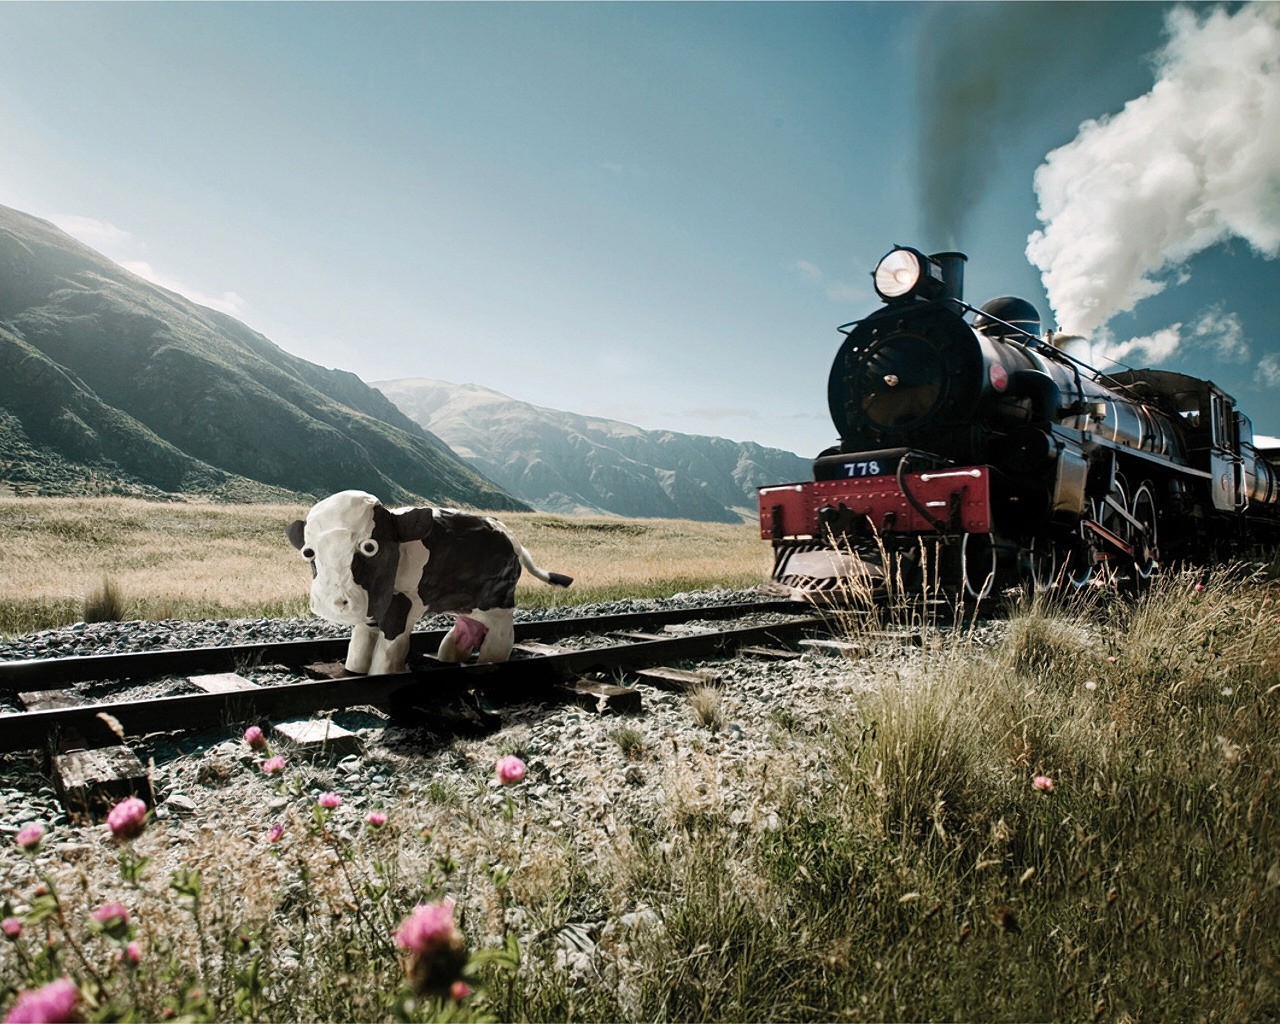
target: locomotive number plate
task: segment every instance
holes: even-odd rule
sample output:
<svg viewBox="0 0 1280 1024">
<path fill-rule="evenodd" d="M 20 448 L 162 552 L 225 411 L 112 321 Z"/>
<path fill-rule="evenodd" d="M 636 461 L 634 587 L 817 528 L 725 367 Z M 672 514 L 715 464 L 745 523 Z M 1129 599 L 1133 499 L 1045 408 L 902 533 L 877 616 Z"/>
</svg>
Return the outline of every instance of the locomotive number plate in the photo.
<svg viewBox="0 0 1280 1024">
<path fill-rule="evenodd" d="M 843 478 L 855 478 L 879 476 L 892 472 L 888 461 L 874 460 L 856 460 L 842 464 Z"/>
</svg>

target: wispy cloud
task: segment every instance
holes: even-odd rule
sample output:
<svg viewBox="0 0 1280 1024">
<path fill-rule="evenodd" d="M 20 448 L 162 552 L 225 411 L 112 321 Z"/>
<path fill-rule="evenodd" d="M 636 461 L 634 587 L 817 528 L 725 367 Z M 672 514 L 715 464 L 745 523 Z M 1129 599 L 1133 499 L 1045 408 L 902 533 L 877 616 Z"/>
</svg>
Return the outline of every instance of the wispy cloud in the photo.
<svg viewBox="0 0 1280 1024">
<path fill-rule="evenodd" d="M 824 294 L 830 301 L 846 305 L 863 301 L 869 296 L 865 288 L 841 281 L 832 279 L 817 265 L 811 261 L 800 259 L 795 262 L 794 267 L 803 276 L 809 280 L 824 286 Z"/>
<path fill-rule="evenodd" d="M 58 227 L 78 240 L 95 247 L 109 247 L 128 244 L 134 241 L 133 235 L 111 223 L 94 218 L 76 215 L 55 215 L 49 219 Z"/>
<path fill-rule="evenodd" d="M 161 272 L 144 260 L 124 260 L 119 265 L 129 272 L 191 300 L 198 305 L 215 309 L 230 316 L 238 316 L 244 312 L 244 299 L 234 292 L 224 292 L 220 295 L 209 295 Z"/>
<path fill-rule="evenodd" d="M 1255 382 L 1265 387 L 1273 387 L 1280 386 L 1280 354 L 1270 353 L 1261 357 L 1254 375 Z"/>
<path fill-rule="evenodd" d="M 762 418 L 759 410 L 747 407 L 707 406 L 690 408 L 683 410 L 681 415 L 688 418 L 711 420 L 749 419 L 754 420 Z"/>
<path fill-rule="evenodd" d="M 200 305 L 235 316 L 243 315 L 246 305 L 244 298 L 234 291 L 226 291 L 219 295 L 209 294 L 158 269 L 149 261 L 140 257 L 147 249 L 146 244 L 130 232 L 104 220 L 76 214 L 60 214 L 49 217 L 50 221 L 71 236 L 99 251 L 131 273 L 152 283 L 181 295 Z"/>
<path fill-rule="evenodd" d="M 1245 362 L 1250 358 L 1251 349 L 1238 314 L 1226 312 L 1218 305 L 1202 311 L 1189 326 L 1177 323 L 1148 335 L 1117 342 L 1107 328 L 1102 328 L 1094 338 L 1094 357 L 1101 362 L 1143 361 L 1153 365 L 1166 361 L 1186 345 L 1203 354 L 1214 354 L 1222 361 Z"/>
</svg>

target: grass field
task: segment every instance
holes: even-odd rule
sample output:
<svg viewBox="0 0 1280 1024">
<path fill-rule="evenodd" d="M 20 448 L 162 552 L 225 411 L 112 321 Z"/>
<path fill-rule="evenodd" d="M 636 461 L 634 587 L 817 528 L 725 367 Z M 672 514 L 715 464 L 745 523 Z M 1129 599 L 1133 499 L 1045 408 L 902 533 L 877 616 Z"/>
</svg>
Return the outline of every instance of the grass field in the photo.
<svg viewBox="0 0 1280 1024">
<path fill-rule="evenodd" d="M 86 599 L 109 581 L 120 594 L 123 618 L 308 617 L 309 572 L 283 535 L 284 526 L 307 511 L 299 506 L 156 503 L 126 498 L 0 498 L 0 635 L 16 635 L 81 620 Z M 566 592 L 523 576 L 517 596 L 521 605 L 574 604 L 632 596 L 660 596 L 684 590 L 718 586 L 745 587 L 762 582 L 768 575 L 771 555 L 752 525 L 703 524 L 684 521 L 562 517 L 536 513 L 506 513 L 501 516 L 542 567 L 576 577 L 574 586 Z"/>
<path fill-rule="evenodd" d="M 1261 1021 L 1280 1015 L 1280 592 L 1275 585 L 1223 571 L 1167 577 L 1136 603 L 1100 593 L 1067 608 L 1040 601 L 1018 607 L 1000 633 L 935 633 L 920 651 L 883 652 L 875 667 L 890 686 L 837 689 L 802 709 L 780 702 L 767 747 L 749 760 L 713 756 L 685 735 L 681 757 L 620 720 L 612 735 L 623 755 L 660 779 L 669 803 L 655 817 L 584 802 L 563 821 L 525 821 L 518 790 L 505 808 L 446 789 L 392 803 L 383 829 L 331 828 L 325 809 L 291 823 L 284 851 L 231 829 L 209 834 L 168 880 L 154 865 L 130 882 L 136 855 L 94 841 L 52 873 L 11 867 L 13 954 L 0 959 L 0 1007 L 32 987 L 69 975 L 96 1019 L 674 1021 L 974 1020 Z M 420 983 L 428 968 L 458 972 L 440 941 L 407 955 L 391 937 L 416 900 L 468 893 L 469 997 L 433 999 Z M 572 972 L 558 951 L 583 921 L 607 922 L 585 971 Z M 132 917 L 105 927 L 87 915 L 107 897 L 127 901 Z M 705 693 L 692 698 L 689 718 L 705 731 L 720 727 Z M 500 940 L 513 913 L 542 938 L 526 945 Z M 118 855 L 124 879 L 94 891 L 84 872 L 109 869 Z M 161 830 L 137 840 L 142 856 L 172 857 Z M 867 678 L 868 665 L 849 658 L 847 679 Z M 141 940 L 136 967 L 126 943 Z"/>
</svg>

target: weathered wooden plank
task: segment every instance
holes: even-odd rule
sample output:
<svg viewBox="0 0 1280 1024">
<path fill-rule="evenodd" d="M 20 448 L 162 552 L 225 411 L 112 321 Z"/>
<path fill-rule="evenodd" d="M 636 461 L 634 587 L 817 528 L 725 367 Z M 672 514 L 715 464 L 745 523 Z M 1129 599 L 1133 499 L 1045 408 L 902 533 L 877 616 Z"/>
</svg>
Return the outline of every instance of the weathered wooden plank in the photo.
<svg viewBox="0 0 1280 1024">
<path fill-rule="evenodd" d="M 356 751 L 362 747 L 361 737 L 326 718 L 319 719 L 300 719 L 271 723 L 272 732 L 287 739 L 296 746 L 304 748 L 321 748 L 340 751 Z"/>
<path fill-rule="evenodd" d="M 244 677 L 232 672 L 217 673 L 187 676 L 188 681 L 204 692 L 209 693 L 227 693 L 257 689 L 257 684 Z"/>
<path fill-rule="evenodd" d="M 101 818 L 116 802 L 129 796 L 139 796 L 150 806 L 154 804 L 154 796 L 148 771 L 134 752 L 123 744 L 87 750 L 78 750 L 53 755 L 51 759 L 56 788 L 67 810 L 73 817 L 94 820 Z"/>
<path fill-rule="evenodd" d="M 558 645 L 530 641 L 515 644 L 512 650 L 534 656 L 549 656 L 567 653 L 569 649 Z"/>
<path fill-rule="evenodd" d="M 610 633 L 609 635 L 615 637 L 630 640 L 646 642 L 653 641 L 670 639 L 670 634 L 659 634 L 648 632 L 629 630 L 618 630 Z"/>
<path fill-rule="evenodd" d="M 589 710 L 600 714 L 611 713 L 639 713 L 642 709 L 642 695 L 637 689 L 583 679 L 579 679 L 561 685 L 558 690 L 570 700 Z"/>
<path fill-rule="evenodd" d="M 864 641 L 849 641 L 825 639 L 802 639 L 799 645 L 819 650 L 830 651 L 848 654 L 866 654 L 871 645 Z"/>
<path fill-rule="evenodd" d="M 717 674 L 708 670 L 692 671 L 662 666 L 636 670 L 635 674 L 639 680 L 666 690 L 677 691 L 685 691 L 690 689 L 714 684 L 718 678 Z"/>
<path fill-rule="evenodd" d="M 802 652 L 781 648 L 776 648 L 760 646 L 747 646 L 739 649 L 739 654 L 764 660 L 784 661 L 802 658 Z"/>
<path fill-rule="evenodd" d="M 342 661 L 335 662 L 321 662 L 313 663 L 302 666 L 303 673 L 312 679 L 321 680 L 337 680 L 355 677 L 358 674 L 349 672 Z"/>
</svg>

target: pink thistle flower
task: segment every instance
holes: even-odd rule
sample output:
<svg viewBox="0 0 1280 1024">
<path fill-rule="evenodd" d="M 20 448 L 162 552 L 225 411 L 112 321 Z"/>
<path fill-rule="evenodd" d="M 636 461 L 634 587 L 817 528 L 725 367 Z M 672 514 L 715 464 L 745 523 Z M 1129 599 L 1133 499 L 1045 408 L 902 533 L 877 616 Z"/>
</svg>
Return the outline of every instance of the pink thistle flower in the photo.
<svg viewBox="0 0 1280 1024">
<path fill-rule="evenodd" d="M 32 851 L 38 848 L 46 831 L 45 827 L 39 822 L 31 822 L 21 828 L 16 835 L 16 844 L 25 850 Z"/>
<path fill-rule="evenodd" d="M 127 908 L 119 902 L 114 902 L 99 907 L 90 914 L 92 920 L 107 930 L 117 927 L 127 925 L 129 920 L 129 913 Z"/>
<path fill-rule="evenodd" d="M 21 920 L 15 917 L 8 917 L 0 921 L 0 929 L 6 937 L 12 940 L 16 940 L 22 934 L 23 926 Z"/>
<path fill-rule="evenodd" d="M 387 820 L 387 816 L 384 812 L 378 811 L 372 811 L 367 815 L 366 820 L 369 825 L 374 828 L 380 828 L 386 824 Z"/>
<path fill-rule="evenodd" d="M 506 755 L 497 762 L 496 769 L 498 780 L 504 785 L 511 785 L 519 782 L 525 778 L 527 769 L 525 763 L 519 758 L 514 755 Z"/>
<path fill-rule="evenodd" d="M 135 941 L 131 941 L 125 946 L 124 955 L 125 962 L 131 966 L 135 966 L 139 965 L 142 959 L 142 952 L 139 944 Z"/>
<path fill-rule="evenodd" d="M 17 1000 L 5 1018 L 6 1024 L 60 1024 L 73 1021 L 80 996 L 79 988 L 69 978 L 63 977 L 41 987 L 24 993 Z"/>
<path fill-rule="evenodd" d="M 341 797 L 335 792 L 324 792 L 319 796 L 318 801 L 319 806 L 328 810 L 333 810 L 342 805 L 343 801 Z"/>
<path fill-rule="evenodd" d="M 1206 588 L 1204 584 L 1198 582 L 1194 585 L 1193 590 L 1198 593 L 1204 592 Z"/>
<path fill-rule="evenodd" d="M 473 990 L 462 979 L 454 982 L 450 989 L 450 996 L 456 1002 L 461 1002 L 472 994 Z"/>
<path fill-rule="evenodd" d="M 267 841 L 270 843 L 276 843 L 281 839 L 285 831 L 284 825 L 280 822 L 276 822 L 269 829 L 267 835 Z"/>
<path fill-rule="evenodd" d="M 436 903 L 428 904 L 418 903 L 394 935 L 398 946 L 422 955 L 448 943 L 455 937 L 460 935 L 454 920 L 454 900 L 446 898 Z"/>
<path fill-rule="evenodd" d="M 247 728 L 244 733 L 244 742 L 251 748 L 257 750 L 263 750 L 267 748 L 267 741 L 261 728 L 255 725 Z"/>
<path fill-rule="evenodd" d="M 1107 657 L 1107 661 L 1112 664 L 1115 664 L 1118 660 L 1117 656 L 1111 655 Z"/>
<path fill-rule="evenodd" d="M 147 805 L 137 796 L 126 798 L 115 805 L 108 814 L 107 823 L 114 837 L 118 840 L 130 840 L 140 835 L 144 829 L 147 815 Z"/>
<path fill-rule="evenodd" d="M 411 985 L 417 992 L 443 997 L 451 995 L 467 961 L 465 941 L 453 918 L 454 904 L 449 898 L 433 904 L 418 904 L 395 933 L 396 944 L 406 951 L 405 970 Z"/>
<path fill-rule="evenodd" d="M 285 766 L 285 761 L 283 757 L 276 755 L 265 760 L 261 765 L 261 769 L 264 774 L 272 775 L 281 771 Z"/>
<path fill-rule="evenodd" d="M 1054 789 L 1054 782 L 1050 777 L 1042 775 L 1037 775 L 1032 779 L 1032 784 L 1035 789 L 1042 792 L 1052 792 Z"/>
</svg>

